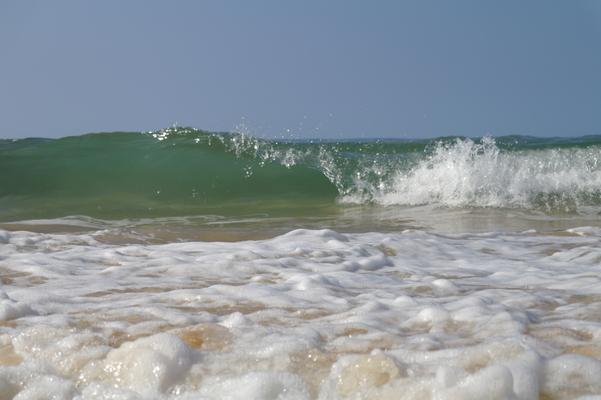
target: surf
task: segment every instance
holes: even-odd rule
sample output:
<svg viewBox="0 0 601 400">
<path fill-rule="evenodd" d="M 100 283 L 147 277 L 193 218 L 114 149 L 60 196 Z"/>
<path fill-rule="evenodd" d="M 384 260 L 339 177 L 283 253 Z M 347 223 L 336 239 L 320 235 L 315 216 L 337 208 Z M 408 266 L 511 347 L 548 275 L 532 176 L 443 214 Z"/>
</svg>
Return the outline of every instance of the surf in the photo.
<svg viewBox="0 0 601 400">
<path fill-rule="evenodd" d="M 191 128 L 175 127 L 152 132 L 122 132 L 100 133 L 54 139 L 0 140 L 0 220 L 5 221 L 78 215 L 108 219 L 208 215 L 237 215 L 292 210 L 307 214 L 316 209 L 348 206 L 393 207 L 485 208 L 535 210 L 550 213 L 598 214 L 601 210 L 601 136 L 574 138 L 534 138 L 525 136 L 485 137 L 479 138 L 449 137 L 415 140 L 268 140 L 237 133 L 214 133 Z"/>
</svg>

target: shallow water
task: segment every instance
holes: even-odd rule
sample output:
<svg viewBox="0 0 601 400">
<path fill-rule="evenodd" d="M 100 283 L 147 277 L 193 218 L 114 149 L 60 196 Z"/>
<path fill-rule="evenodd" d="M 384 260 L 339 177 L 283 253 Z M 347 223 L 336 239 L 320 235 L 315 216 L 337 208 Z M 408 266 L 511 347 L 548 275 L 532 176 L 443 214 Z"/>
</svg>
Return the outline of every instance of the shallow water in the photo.
<svg viewBox="0 0 601 400">
<path fill-rule="evenodd" d="M 339 233 L 333 230 L 296 230 L 267 239 L 227 242 L 155 240 L 163 244 L 151 244 L 149 232 L 162 224 L 156 223 L 133 241 L 137 228 L 131 223 L 126 227 L 62 233 L 0 231 L 0 278 L 2 282 L 0 310 L 0 394 L 6 399 L 357 399 L 568 399 L 601 394 L 601 245 L 601 229 L 592 227 L 546 232 L 445 233 L 413 229 L 390 232 Z M 46 221 L 46 226 L 60 227 L 59 221 Z"/>
</svg>

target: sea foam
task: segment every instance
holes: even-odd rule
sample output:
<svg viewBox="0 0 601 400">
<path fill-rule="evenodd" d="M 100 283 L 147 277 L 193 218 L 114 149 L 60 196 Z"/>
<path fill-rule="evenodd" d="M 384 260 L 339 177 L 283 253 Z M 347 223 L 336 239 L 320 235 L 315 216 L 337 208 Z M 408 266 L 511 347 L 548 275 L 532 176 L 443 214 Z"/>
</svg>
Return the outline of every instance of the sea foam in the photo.
<svg viewBox="0 0 601 400">
<path fill-rule="evenodd" d="M 565 212 L 586 211 L 586 206 L 598 206 L 601 202 L 601 150 L 597 148 L 524 150 L 511 152 L 501 151 L 493 138 L 485 137 L 480 143 L 469 139 L 458 139 L 452 142 L 438 142 L 430 154 L 410 168 L 401 168 L 375 185 L 359 181 L 354 185 L 358 188 L 369 188 L 364 192 L 353 190 L 343 199 L 348 202 L 359 202 L 372 201 L 385 205 L 414 205 L 435 204 L 447 207 L 494 207 L 536 209 Z"/>
<path fill-rule="evenodd" d="M 344 234 L 331 230 L 298 230 L 266 240 L 235 242 L 193 242 L 160 244 L 107 244 L 99 240 L 103 234 L 46 234 L 12 231 L 0 248 L 3 300 L 8 307 L 0 326 L 0 397 L 10 399 L 198 399 L 485 399 L 570 399 L 601 394 L 601 327 L 598 322 L 601 288 L 598 270 L 601 259 L 599 231 L 585 227 L 550 235 L 532 231 L 522 233 L 440 234 L 411 230 L 395 233 Z"/>
</svg>

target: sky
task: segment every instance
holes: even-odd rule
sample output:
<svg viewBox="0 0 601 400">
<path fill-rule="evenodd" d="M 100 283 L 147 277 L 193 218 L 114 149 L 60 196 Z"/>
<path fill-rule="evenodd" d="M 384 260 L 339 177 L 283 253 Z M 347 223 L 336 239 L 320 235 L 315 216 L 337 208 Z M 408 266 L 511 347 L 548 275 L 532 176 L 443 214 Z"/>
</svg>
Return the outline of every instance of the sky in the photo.
<svg viewBox="0 0 601 400">
<path fill-rule="evenodd" d="M 103 131 L 148 131 L 175 125 L 218 131 L 243 131 L 257 136 L 284 138 L 415 138 L 449 135 L 479 136 L 517 134 L 541 136 L 575 136 L 601 133 L 601 0 L 505 0 L 405 1 L 311 0 L 199 1 L 109 0 L 98 1 L 76 0 L 4 0 L 0 2 L 0 138 L 55 137 Z"/>
</svg>

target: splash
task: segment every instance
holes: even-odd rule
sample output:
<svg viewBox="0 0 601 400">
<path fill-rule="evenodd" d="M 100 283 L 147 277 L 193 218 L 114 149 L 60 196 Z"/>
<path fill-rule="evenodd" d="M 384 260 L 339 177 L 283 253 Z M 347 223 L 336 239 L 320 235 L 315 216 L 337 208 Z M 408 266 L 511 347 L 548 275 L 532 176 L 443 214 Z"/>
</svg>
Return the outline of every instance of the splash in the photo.
<svg viewBox="0 0 601 400">
<path fill-rule="evenodd" d="M 378 187 L 369 181 L 365 182 L 360 179 L 355 184 L 358 189 L 371 185 L 370 189 L 347 195 L 344 200 L 350 202 L 363 202 L 368 200 L 385 205 L 414 205 L 433 204 L 449 207 L 478 207 L 533 208 L 551 211 L 574 211 L 601 204 L 601 151 L 600 147 L 534 150 L 502 151 L 493 138 L 485 137 L 479 142 L 469 139 L 457 139 L 451 142 L 436 142 L 428 155 L 407 170 L 395 171 L 388 179 L 378 182 Z"/>
</svg>

